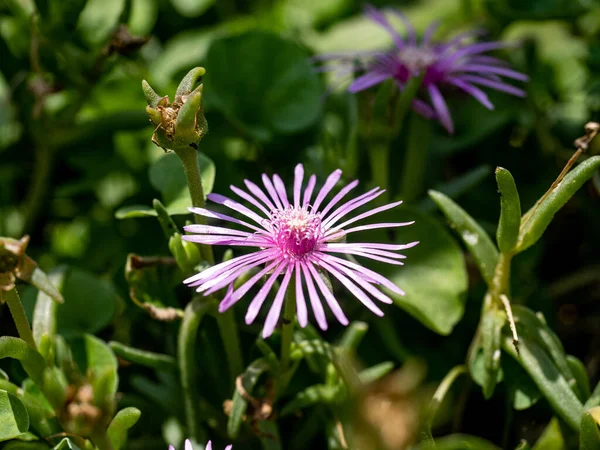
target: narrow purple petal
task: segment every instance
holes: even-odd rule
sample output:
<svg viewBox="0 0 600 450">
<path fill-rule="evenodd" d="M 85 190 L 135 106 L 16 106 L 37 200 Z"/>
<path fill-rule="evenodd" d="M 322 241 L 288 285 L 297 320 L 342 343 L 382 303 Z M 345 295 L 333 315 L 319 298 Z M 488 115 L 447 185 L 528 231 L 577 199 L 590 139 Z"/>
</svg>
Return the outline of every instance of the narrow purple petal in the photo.
<svg viewBox="0 0 600 450">
<path fill-rule="evenodd" d="M 434 34 L 437 30 L 440 24 L 439 21 L 436 20 L 429 25 L 425 31 L 422 40 L 421 45 L 425 46 L 429 45 Z"/>
<path fill-rule="evenodd" d="M 416 46 L 417 44 L 416 32 L 414 27 L 408 19 L 404 13 L 397 9 L 393 8 L 389 10 L 396 16 L 400 18 L 407 32 L 408 41 L 411 46 Z"/>
<path fill-rule="evenodd" d="M 448 56 L 444 62 L 444 64 L 448 63 L 449 64 L 455 62 L 461 58 L 469 55 L 473 55 L 486 52 L 492 50 L 510 47 L 516 45 L 513 43 L 509 43 L 496 41 L 494 42 L 488 42 L 472 44 L 464 47 L 455 51 L 452 55 Z"/>
<path fill-rule="evenodd" d="M 322 267 L 328 271 L 344 285 L 353 295 L 371 311 L 375 314 L 379 316 L 383 316 L 384 314 L 378 306 L 359 288 L 353 283 L 345 276 L 339 272 L 333 267 L 322 260 L 320 263 Z"/>
<path fill-rule="evenodd" d="M 391 36 L 397 48 L 403 48 L 405 44 L 402 38 L 396 30 L 392 26 L 382 12 L 377 9 L 371 5 L 365 5 L 365 15 L 369 18 L 383 27 Z"/>
<path fill-rule="evenodd" d="M 422 100 L 418 99 L 412 99 L 412 107 L 414 111 L 428 119 L 432 119 L 435 118 L 435 113 L 433 109 L 427 103 Z"/>
<path fill-rule="evenodd" d="M 476 83 L 493 89 L 511 94 L 516 96 L 523 97 L 526 95 L 525 91 L 505 83 L 498 81 L 491 80 L 480 76 L 472 75 L 461 75 L 461 79 L 474 83 Z"/>
<path fill-rule="evenodd" d="M 248 227 L 256 231 L 264 231 L 264 230 L 246 222 L 224 214 L 197 207 L 192 207 L 187 209 L 192 213 L 204 216 L 202 217 L 214 218 L 227 221 Z"/>
<path fill-rule="evenodd" d="M 399 227 L 413 225 L 414 221 L 398 223 L 380 223 L 364 225 L 351 228 L 342 230 L 346 235 L 355 232 L 373 229 Z"/>
<path fill-rule="evenodd" d="M 288 261 L 281 261 L 280 265 L 276 268 L 266 281 L 252 301 L 248 309 L 246 314 L 245 319 L 246 324 L 251 324 L 259 313 L 260 309 L 277 278 L 281 273 L 288 265 Z"/>
<path fill-rule="evenodd" d="M 254 183 L 250 181 L 245 179 L 244 182 L 247 187 L 250 191 L 253 194 L 262 201 L 266 205 L 268 209 L 272 211 L 272 210 L 276 209 L 274 204 L 272 203 L 264 192 L 259 186 Z"/>
<path fill-rule="evenodd" d="M 321 292 L 325 298 L 328 305 L 333 313 L 337 319 L 341 324 L 346 326 L 349 322 L 336 299 L 335 298 L 311 262 L 305 262 L 314 279 Z"/>
<path fill-rule="evenodd" d="M 290 205 L 288 200 L 285 186 L 282 180 L 279 176 L 280 175 L 275 174 L 273 177 L 273 180 L 276 191 L 283 204 L 284 207 L 286 208 Z"/>
<path fill-rule="evenodd" d="M 480 75 L 488 73 L 495 74 L 522 81 L 528 81 L 529 77 L 526 75 L 521 73 L 514 70 L 503 67 L 492 66 L 488 65 L 476 64 L 464 64 L 466 65 L 459 66 L 454 69 L 453 72 L 474 72 Z"/>
<path fill-rule="evenodd" d="M 348 225 L 363 219 L 370 216 L 393 208 L 401 204 L 402 200 L 385 205 L 381 206 L 365 212 L 346 221 L 339 225 L 337 225 L 329 230 L 326 234 L 329 234 L 332 230 L 344 229 Z"/>
<path fill-rule="evenodd" d="M 243 199 L 249 202 L 253 205 L 258 208 L 268 217 L 269 217 L 269 211 L 257 200 L 251 195 L 247 193 L 241 189 L 231 185 L 230 188 L 232 191 Z"/>
<path fill-rule="evenodd" d="M 443 97 L 438 88 L 435 85 L 431 84 L 428 87 L 428 91 L 438 118 L 441 123 L 447 130 L 450 134 L 454 133 L 453 123 L 446 103 Z"/>
<path fill-rule="evenodd" d="M 349 184 L 342 189 L 340 191 L 326 206 L 321 212 L 321 218 L 325 218 L 330 209 L 334 206 L 349 192 L 357 186 L 359 182 L 358 180 L 355 180 Z"/>
<path fill-rule="evenodd" d="M 341 177 L 342 171 L 339 169 L 337 169 L 328 176 L 325 183 L 319 192 L 312 207 L 313 211 L 317 211 L 322 202 L 327 195 L 337 183 Z"/>
<path fill-rule="evenodd" d="M 253 236 L 253 233 L 231 229 L 229 228 L 215 226 L 209 225 L 193 224 L 184 226 L 184 230 L 190 232 L 211 235 L 228 235 L 243 236 L 248 237 Z"/>
<path fill-rule="evenodd" d="M 267 338 L 272 334 L 280 316 L 282 307 L 290 280 L 294 270 L 294 264 L 288 264 L 286 272 L 267 316 L 263 330 L 263 338 Z"/>
<path fill-rule="evenodd" d="M 307 287 L 310 301 L 313 312 L 319 326 L 322 330 L 326 330 L 328 326 L 325 313 L 319 297 L 316 291 L 312 277 L 310 273 L 306 262 L 300 262 Z"/>
<path fill-rule="evenodd" d="M 227 270 L 228 267 L 235 265 L 244 263 L 249 260 L 262 258 L 262 254 L 269 252 L 273 250 L 262 250 L 262 251 L 251 253 L 253 254 L 244 255 L 236 257 L 228 261 L 223 262 L 216 265 L 208 268 L 188 278 L 183 281 L 185 284 L 189 284 L 204 279 L 222 271 Z"/>
<path fill-rule="evenodd" d="M 265 268 L 248 280 L 241 286 L 222 301 L 219 306 L 219 312 L 224 312 L 232 306 L 244 296 L 261 278 L 272 270 L 275 266 L 281 262 L 281 258 L 279 258 L 268 265 Z"/>
<path fill-rule="evenodd" d="M 377 187 L 355 198 L 348 201 L 335 210 L 330 217 L 323 221 L 322 226 L 325 230 L 326 229 L 334 225 L 339 220 L 346 215 L 357 208 L 373 200 L 385 192 L 385 190 L 381 190 Z"/>
<path fill-rule="evenodd" d="M 212 193 L 207 195 L 208 199 L 218 204 L 221 204 L 244 215 L 258 223 L 259 225 L 263 225 L 264 219 L 254 212 L 249 209 L 245 206 L 231 199 L 220 194 Z"/>
<path fill-rule="evenodd" d="M 303 329 L 308 323 L 308 319 L 306 303 L 305 299 L 302 285 L 301 270 L 300 263 L 296 261 L 295 265 L 296 285 L 296 295 L 297 315 L 299 324 Z"/>
<path fill-rule="evenodd" d="M 250 270 L 267 262 L 273 259 L 273 256 L 267 256 L 255 261 L 239 266 L 234 267 L 226 272 L 223 273 L 218 276 L 207 281 L 197 288 L 197 292 L 204 292 L 205 297 L 231 284 L 238 278 Z M 230 291 L 227 295 L 231 295 Z"/>
<path fill-rule="evenodd" d="M 356 93 L 362 91 L 382 82 L 392 77 L 392 73 L 376 71 L 372 71 L 360 76 L 354 80 L 348 88 L 349 93 Z"/>
<path fill-rule="evenodd" d="M 302 164 L 298 164 L 295 169 L 294 186 L 294 207 L 300 207 L 300 201 L 302 184 L 304 176 L 304 169 Z"/>
<path fill-rule="evenodd" d="M 257 236 L 253 238 L 240 237 L 224 236 L 189 235 L 185 235 L 181 238 L 186 241 L 210 245 L 225 245 L 248 246 L 272 246 L 272 241 L 263 237 Z"/>
<path fill-rule="evenodd" d="M 490 101 L 487 95 L 480 89 L 468 83 L 457 77 L 448 77 L 446 81 L 461 89 L 467 93 L 472 96 L 484 106 L 492 111 L 494 109 L 494 105 Z"/>
<path fill-rule="evenodd" d="M 306 189 L 305 188 L 303 199 L 303 206 L 306 206 L 310 204 L 311 199 L 312 195 L 316 182 L 316 177 L 313 173 L 309 178 Z"/>
<path fill-rule="evenodd" d="M 262 180 L 264 185 L 275 204 L 279 209 L 283 209 L 283 206 L 271 181 L 267 175 L 266 174 L 262 174 Z"/>
<path fill-rule="evenodd" d="M 323 249 L 322 252 L 329 252 L 346 254 L 350 254 L 363 257 L 374 260 L 383 262 L 394 265 L 404 265 L 404 263 L 400 261 L 396 261 L 396 260 L 376 255 L 368 252 L 362 251 L 359 249 L 347 249 L 343 250 L 339 249 Z"/>
</svg>

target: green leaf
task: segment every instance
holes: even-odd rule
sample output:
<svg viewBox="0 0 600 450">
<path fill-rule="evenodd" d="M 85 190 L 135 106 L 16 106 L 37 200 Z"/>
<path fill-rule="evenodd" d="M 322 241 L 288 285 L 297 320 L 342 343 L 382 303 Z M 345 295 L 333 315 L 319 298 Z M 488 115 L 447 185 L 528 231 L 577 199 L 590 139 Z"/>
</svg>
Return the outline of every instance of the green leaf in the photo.
<svg viewBox="0 0 600 450">
<path fill-rule="evenodd" d="M 42 291 L 38 291 L 35 307 L 33 314 L 32 327 L 33 335 L 39 350 L 46 360 L 50 362 L 53 357 L 53 353 L 51 349 L 53 345 L 53 340 L 56 333 L 56 316 L 57 304 L 52 298 Z M 50 282 L 57 287 L 59 291 L 63 291 L 63 285 L 65 277 L 65 269 L 60 269 L 50 275 Z"/>
<path fill-rule="evenodd" d="M 0 390 L 0 441 L 11 439 L 16 437 L 23 433 L 27 432 L 29 428 L 29 416 L 25 407 L 21 401 L 16 397 L 3 390 Z"/>
<path fill-rule="evenodd" d="M 501 210 L 497 233 L 497 241 L 499 250 L 506 253 L 513 251 L 518 238 L 521 218 L 521 210 L 520 199 L 514 179 L 509 171 L 498 166 L 495 173 L 498 187 L 501 197 Z"/>
<path fill-rule="evenodd" d="M 170 356 L 142 350 L 127 346 L 121 343 L 114 341 L 109 342 L 109 346 L 117 356 L 121 358 L 143 366 L 159 370 L 171 370 L 176 369 L 176 359 Z"/>
<path fill-rule="evenodd" d="M 405 267 L 369 261 L 365 266 L 388 278 L 406 292 L 405 296 L 391 294 L 395 304 L 401 307 L 420 321 L 426 326 L 439 334 L 448 335 L 463 316 L 465 297 L 468 286 L 468 278 L 462 251 L 450 234 L 435 220 L 420 212 L 403 207 L 390 213 L 383 213 L 379 216 L 382 221 L 395 222 L 416 221 L 415 225 L 401 228 L 397 235 L 396 242 L 403 243 L 414 241 L 421 241 L 417 246 L 406 251 L 407 258 Z M 386 230 L 371 230 L 362 238 L 374 242 L 389 242 L 390 238 Z M 360 242 L 361 238 L 356 235 L 356 241 Z"/>
<path fill-rule="evenodd" d="M 227 433 L 230 438 L 235 439 L 238 435 L 242 424 L 243 418 L 248 406 L 247 400 L 242 395 L 237 388 L 234 390 L 232 401 L 232 406 L 227 426 Z M 243 387 L 246 392 L 251 395 L 253 389 L 258 380 L 263 373 L 269 370 L 269 362 L 264 358 L 259 358 L 250 364 L 242 376 L 241 381 Z"/>
<path fill-rule="evenodd" d="M 115 450 L 119 450 L 124 447 L 126 440 L 128 430 L 135 425 L 141 416 L 141 412 L 139 409 L 132 407 L 121 409 L 115 416 L 108 427 L 107 434 Z"/>
<path fill-rule="evenodd" d="M 132 0 L 131 5 L 131 10 L 128 22 L 128 29 L 133 35 L 138 36 L 147 35 L 151 33 L 152 29 L 156 22 L 158 17 L 158 0 Z"/>
<path fill-rule="evenodd" d="M 552 220 L 554 216 L 585 182 L 591 178 L 596 170 L 600 167 L 600 156 L 594 156 L 589 158 L 570 171 L 552 192 L 540 203 L 538 203 L 523 216 L 519 239 L 516 248 L 517 252 L 522 252 L 538 241 Z"/>
<path fill-rule="evenodd" d="M 525 410 L 536 404 L 542 395 L 539 389 L 527 373 L 516 361 L 511 358 L 504 358 L 502 362 L 505 383 L 508 390 L 512 392 L 512 401 L 514 409 L 519 410 Z"/>
<path fill-rule="evenodd" d="M 585 400 L 589 399 L 591 395 L 591 391 L 589 378 L 585 367 L 583 363 L 577 358 L 571 355 L 567 355 L 566 358 L 568 364 L 575 379 L 581 395 L 580 399 Z"/>
<path fill-rule="evenodd" d="M 271 420 L 263 420 L 258 422 L 258 435 L 260 439 L 262 446 L 263 450 L 282 450 L 283 448 L 278 428 L 276 422 Z"/>
<path fill-rule="evenodd" d="M 562 434 L 560 424 L 555 416 L 549 423 L 546 427 L 542 434 L 538 439 L 533 448 L 533 450 L 566 450 L 566 448 L 563 435 Z"/>
<path fill-rule="evenodd" d="M 429 195 L 442 211 L 451 223 L 451 227 L 458 233 L 465 245 L 473 256 L 476 262 L 482 276 L 489 286 L 492 280 L 498 259 L 498 251 L 489 236 L 469 214 L 447 196 L 439 192 L 433 191 L 429 191 Z"/>
<path fill-rule="evenodd" d="M 320 403 L 323 404 L 329 404 L 334 402 L 338 398 L 340 390 L 340 385 L 330 386 L 322 384 L 317 384 L 306 388 L 297 393 L 295 397 L 286 404 L 281 411 L 281 416 L 284 416 L 295 413 L 301 410 Z"/>
<path fill-rule="evenodd" d="M 598 425 L 595 419 L 590 412 L 586 411 L 583 414 L 581 421 L 580 434 L 580 443 L 579 450 L 595 450 L 600 449 L 600 430 L 598 429 Z"/>
<path fill-rule="evenodd" d="M 214 105 L 233 123 L 256 139 L 262 141 L 270 141 L 272 134 L 293 134 L 313 125 L 319 118 L 322 106 L 319 77 L 311 66 L 306 51 L 295 43 L 272 34 L 256 31 L 214 41 L 207 54 L 206 65 L 209 69 L 205 78 L 206 91 L 205 96 L 207 105 Z M 236 61 L 236 70 L 231 69 L 230 61 Z"/>
<path fill-rule="evenodd" d="M 506 337 L 503 342 L 503 349 L 519 362 L 531 377 L 557 414 L 570 426 L 575 430 L 578 430 L 583 410 L 583 406 L 546 351 L 534 341 L 521 335 L 519 347 L 520 351 L 520 357 L 516 352 L 511 338 Z"/>
<path fill-rule="evenodd" d="M 588 410 L 592 408 L 600 406 L 600 381 L 596 386 L 590 397 L 587 400 L 584 405 L 584 409 Z"/>
<path fill-rule="evenodd" d="M 39 441 L 31 441 L 29 442 L 17 440 L 12 440 L 4 445 L 3 450 L 48 450 L 48 446 L 45 442 Z"/>
<path fill-rule="evenodd" d="M 531 448 L 529 444 L 525 440 L 521 440 L 521 441 L 517 446 L 515 449 L 516 450 L 531 450 Z"/>
<path fill-rule="evenodd" d="M 393 370 L 395 366 L 393 362 L 387 361 L 388 362 L 383 362 L 366 369 L 362 370 L 359 374 L 359 376 L 361 383 L 366 384 L 372 383 L 382 378 Z"/>
<path fill-rule="evenodd" d="M 483 388 L 485 384 L 490 382 L 489 376 L 486 372 L 483 352 L 483 348 L 479 347 L 474 353 L 470 359 L 468 366 L 471 377 L 475 383 Z M 495 384 L 500 383 L 504 378 L 504 372 L 501 367 L 497 372 L 496 377 Z"/>
<path fill-rule="evenodd" d="M 215 0 L 170 0 L 175 10 L 182 16 L 192 18 L 197 17 L 201 15 L 211 6 L 215 3 Z"/>
<path fill-rule="evenodd" d="M 125 0 L 88 0 L 79 18 L 77 28 L 85 40 L 90 46 L 95 47 L 100 46 L 105 43 L 118 24 L 119 18 L 125 6 Z"/>
<path fill-rule="evenodd" d="M 77 268 L 70 268 L 66 273 L 62 288 L 62 292 L 65 299 L 65 303 L 57 306 L 57 329 L 60 334 L 67 339 L 87 333 L 95 333 L 101 330 L 110 323 L 117 310 L 120 298 L 113 284 L 92 274 Z"/>
<path fill-rule="evenodd" d="M 501 364 L 501 335 L 506 319 L 501 313 L 496 310 L 489 310 L 484 315 L 482 319 L 481 338 L 483 353 L 484 366 L 483 377 L 483 393 L 485 398 L 488 399 L 492 396 L 496 385 Z"/>
<path fill-rule="evenodd" d="M 151 165 L 149 171 L 149 178 L 152 186 L 160 192 L 164 203 L 169 214 L 173 214 L 172 210 L 188 214 L 187 207 L 193 206 L 192 204 L 182 163 L 175 153 L 166 153 Z M 200 152 L 197 152 L 198 161 L 204 193 L 206 195 L 212 192 L 216 171 L 215 165 L 213 161 Z"/>
</svg>

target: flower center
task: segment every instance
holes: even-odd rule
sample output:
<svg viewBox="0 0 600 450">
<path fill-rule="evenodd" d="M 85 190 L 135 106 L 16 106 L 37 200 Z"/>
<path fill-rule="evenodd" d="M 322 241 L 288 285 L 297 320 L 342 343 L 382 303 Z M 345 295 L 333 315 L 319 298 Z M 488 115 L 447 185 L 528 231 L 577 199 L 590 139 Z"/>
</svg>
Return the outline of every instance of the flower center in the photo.
<svg viewBox="0 0 600 450">
<path fill-rule="evenodd" d="M 420 73 L 436 61 L 436 54 L 430 47 L 420 47 L 408 46 L 398 51 L 398 57 L 411 73 Z"/>
<path fill-rule="evenodd" d="M 275 242 L 284 255 L 291 258 L 299 259 L 313 251 L 317 243 L 322 235 L 321 230 L 321 219 L 319 215 L 311 213 L 304 207 L 295 207 L 291 206 L 283 210 L 276 210 L 271 213 L 271 224 L 273 228 Z"/>
</svg>

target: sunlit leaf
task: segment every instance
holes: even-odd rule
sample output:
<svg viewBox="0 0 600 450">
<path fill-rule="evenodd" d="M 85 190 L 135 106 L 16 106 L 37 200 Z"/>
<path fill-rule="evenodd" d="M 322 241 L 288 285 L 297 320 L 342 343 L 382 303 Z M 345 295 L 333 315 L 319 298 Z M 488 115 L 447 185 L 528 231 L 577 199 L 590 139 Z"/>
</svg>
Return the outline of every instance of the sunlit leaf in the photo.
<svg viewBox="0 0 600 450">
<path fill-rule="evenodd" d="M 16 397 L 3 390 L 0 390 L 0 441 L 11 439 L 16 437 L 29 430 L 29 416 L 25 407 L 21 401 Z"/>
</svg>

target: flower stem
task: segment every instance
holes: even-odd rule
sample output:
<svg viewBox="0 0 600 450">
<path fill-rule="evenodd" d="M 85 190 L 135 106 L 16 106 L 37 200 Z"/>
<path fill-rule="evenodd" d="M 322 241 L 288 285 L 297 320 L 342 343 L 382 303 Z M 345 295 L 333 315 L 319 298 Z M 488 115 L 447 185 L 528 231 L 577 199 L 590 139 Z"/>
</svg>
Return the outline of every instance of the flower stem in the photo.
<svg viewBox="0 0 600 450">
<path fill-rule="evenodd" d="M 401 199 L 408 203 L 416 201 L 423 192 L 425 174 L 429 153 L 429 147 L 431 134 L 430 123 L 425 119 L 414 113 L 409 117 L 409 133 L 407 146 L 402 171 L 400 193 Z"/>
<path fill-rule="evenodd" d="M 216 317 L 222 341 L 227 355 L 230 373 L 232 377 L 232 382 L 234 382 L 237 376 L 241 374 L 244 370 L 243 360 L 240 347 L 240 344 L 238 331 L 233 310 L 230 310 L 222 313 L 217 313 Z"/>
<path fill-rule="evenodd" d="M 291 347 L 293 339 L 294 325 L 296 309 L 296 302 L 295 293 L 296 289 L 295 284 L 295 280 L 291 280 L 287 292 L 284 307 L 282 322 L 281 358 L 280 356 L 281 372 L 284 373 L 289 369 Z"/>
<path fill-rule="evenodd" d="M 379 202 L 386 203 L 389 197 L 389 193 L 390 153 L 390 142 L 386 140 L 382 141 L 375 141 L 370 147 L 368 152 L 370 160 L 371 174 L 374 185 L 386 190 L 386 192 L 381 195 Z"/>
<path fill-rule="evenodd" d="M 193 206 L 204 208 L 205 204 L 204 193 L 201 180 L 201 176 L 198 164 L 197 151 L 191 147 L 188 149 L 181 149 L 175 150 L 183 165 Z M 213 265 L 214 259 L 212 248 L 207 245 L 201 245 L 200 247 L 203 258 Z M 206 224 L 206 218 L 195 213 L 196 224 Z"/>
<path fill-rule="evenodd" d="M 37 349 L 37 347 L 27 318 L 15 286 L 12 289 L 4 293 L 4 297 L 7 303 L 15 324 L 20 337 L 22 339 L 33 349 Z"/>
<path fill-rule="evenodd" d="M 199 418 L 199 409 L 198 392 L 196 386 L 197 381 L 196 358 L 195 352 L 198 329 L 203 318 L 213 306 L 213 302 L 204 297 L 195 297 L 186 307 L 183 319 L 181 325 L 178 338 L 178 362 L 180 373 L 184 402 L 184 413 L 189 436 L 197 440 L 201 440 L 202 434 Z"/>
</svg>

